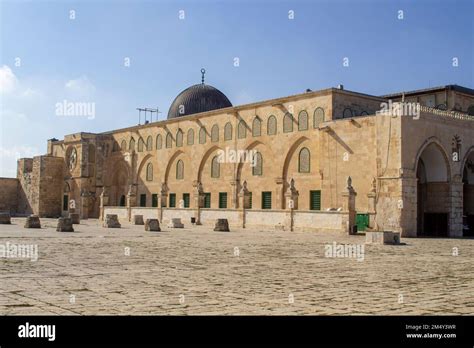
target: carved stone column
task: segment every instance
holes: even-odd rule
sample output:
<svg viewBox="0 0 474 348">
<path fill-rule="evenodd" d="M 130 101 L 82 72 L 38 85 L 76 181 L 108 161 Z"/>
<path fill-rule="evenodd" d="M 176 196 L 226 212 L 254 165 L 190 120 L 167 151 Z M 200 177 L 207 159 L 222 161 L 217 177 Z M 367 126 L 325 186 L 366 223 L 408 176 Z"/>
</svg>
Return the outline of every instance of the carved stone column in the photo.
<svg viewBox="0 0 474 348">
<path fill-rule="evenodd" d="M 298 207 L 298 199 L 299 193 L 296 189 L 295 186 L 295 182 L 293 178 L 290 181 L 288 188 L 285 194 L 286 205 L 286 209 L 289 210 L 289 215 L 287 219 L 287 223 L 285 225 L 289 226 L 291 232 L 294 228 L 294 210 L 299 208 Z"/>
<path fill-rule="evenodd" d="M 355 234 L 356 217 L 355 202 L 356 197 L 357 193 L 355 191 L 352 186 L 352 180 L 350 175 L 347 180 L 347 184 L 346 191 L 342 192 L 343 202 L 343 211 L 348 213 L 348 219 L 345 223 L 345 226 L 343 226 L 345 233 L 350 234 Z"/>
<path fill-rule="evenodd" d="M 195 204 L 195 224 L 198 225 L 202 225 L 201 220 L 201 209 L 204 205 L 204 194 L 203 187 L 201 182 L 197 182 L 195 188 L 194 196 Z"/>
<path fill-rule="evenodd" d="M 99 217 L 102 222 L 104 219 L 104 207 L 108 205 L 109 204 L 109 200 L 108 191 L 106 187 L 103 187 L 103 189 L 100 196 L 100 215 Z"/>
<path fill-rule="evenodd" d="M 88 219 L 89 212 L 89 208 L 90 194 L 86 189 L 82 189 L 81 194 L 81 219 Z"/>
<path fill-rule="evenodd" d="M 460 175 L 454 175 L 450 183 L 450 199 L 449 197 L 450 203 L 449 226 L 449 237 L 463 237 L 463 184 L 462 179 Z"/>
<path fill-rule="evenodd" d="M 131 213 L 132 207 L 135 207 L 136 205 L 136 186 L 133 185 L 129 185 L 129 190 L 127 194 L 127 211 L 128 221 L 131 221 Z"/>
<path fill-rule="evenodd" d="M 242 225 L 243 228 L 245 228 L 246 222 L 246 209 L 250 209 L 250 193 L 247 187 L 247 183 L 248 182 L 244 181 L 241 189 L 238 196 L 239 196 L 239 203 L 240 211 L 239 215 Z"/>
<path fill-rule="evenodd" d="M 372 186 L 371 191 L 367 194 L 368 200 L 368 206 L 367 211 L 369 215 L 369 227 L 372 228 L 376 229 L 378 228 L 374 217 L 375 217 L 376 211 L 376 178 L 374 177 L 372 182 Z"/>
<path fill-rule="evenodd" d="M 163 224 L 163 215 L 164 209 L 167 205 L 168 193 L 169 190 L 167 184 L 163 182 L 161 185 L 161 187 L 160 191 L 158 195 L 158 218 L 161 224 L 162 222 Z"/>
</svg>

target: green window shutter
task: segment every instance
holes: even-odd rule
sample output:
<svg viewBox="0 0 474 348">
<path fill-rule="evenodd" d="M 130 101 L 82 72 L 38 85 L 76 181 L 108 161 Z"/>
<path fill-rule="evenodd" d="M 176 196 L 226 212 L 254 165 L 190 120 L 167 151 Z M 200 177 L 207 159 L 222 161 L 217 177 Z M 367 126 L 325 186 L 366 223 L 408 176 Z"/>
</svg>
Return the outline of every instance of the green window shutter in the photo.
<svg viewBox="0 0 474 348">
<path fill-rule="evenodd" d="M 365 231 L 366 229 L 369 225 L 369 214 L 357 214 L 356 216 L 356 220 L 357 230 L 360 231 Z"/>
<path fill-rule="evenodd" d="M 314 191 L 310 191 L 310 210 L 321 210 L 321 192 L 320 190 L 316 190 Z"/>
<path fill-rule="evenodd" d="M 190 206 L 190 194 L 188 193 L 183 193 L 184 208 L 189 208 Z"/>
<path fill-rule="evenodd" d="M 211 193 L 204 193 L 204 208 L 210 208 L 211 206 Z"/>
<path fill-rule="evenodd" d="M 271 199 L 272 193 L 268 191 L 266 192 L 262 192 L 262 209 L 271 209 Z"/>
<path fill-rule="evenodd" d="M 68 195 L 64 195 L 63 198 L 63 210 L 66 211 L 68 210 Z"/>
<path fill-rule="evenodd" d="M 152 207 L 158 207 L 158 195 L 156 194 L 152 194 Z"/>
<path fill-rule="evenodd" d="M 141 194 L 140 197 L 140 207 L 146 207 L 146 194 Z"/>
<path fill-rule="evenodd" d="M 171 208 L 175 208 L 176 206 L 176 194 L 174 193 L 170 193 L 169 196 L 169 207 Z"/>
<path fill-rule="evenodd" d="M 219 207 L 220 209 L 224 209 L 227 208 L 227 192 L 220 192 L 219 195 Z"/>
<path fill-rule="evenodd" d="M 249 205 L 248 209 L 252 209 L 252 192 L 249 192 Z"/>
</svg>

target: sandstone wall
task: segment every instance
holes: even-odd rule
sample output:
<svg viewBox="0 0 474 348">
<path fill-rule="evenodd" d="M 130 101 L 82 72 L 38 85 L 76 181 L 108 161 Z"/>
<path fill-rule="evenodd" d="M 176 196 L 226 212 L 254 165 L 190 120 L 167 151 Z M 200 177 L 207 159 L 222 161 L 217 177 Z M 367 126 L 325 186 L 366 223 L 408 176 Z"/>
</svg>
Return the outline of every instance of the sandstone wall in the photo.
<svg viewBox="0 0 474 348">
<path fill-rule="evenodd" d="M 19 183 L 18 179 L 14 178 L 0 178 L 0 211 L 9 211 L 13 215 L 17 213 L 18 205 L 18 193 Z"/>
</svg>

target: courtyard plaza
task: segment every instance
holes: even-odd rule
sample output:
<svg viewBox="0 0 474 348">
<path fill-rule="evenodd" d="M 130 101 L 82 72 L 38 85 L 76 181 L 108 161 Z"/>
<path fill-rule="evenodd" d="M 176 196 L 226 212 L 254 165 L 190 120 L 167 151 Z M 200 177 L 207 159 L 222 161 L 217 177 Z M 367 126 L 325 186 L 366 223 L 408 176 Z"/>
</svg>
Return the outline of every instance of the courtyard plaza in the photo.
<svg viewBox="0 0 474 348">
<path fill-rule="evenodd" d="M 0 314 L 5 315 L 430 315 L 474 315 L 474 239 L 432 238 L 402 238 L 403 245 L 364 245 L 363 261 L 349 257 L 326 257 L 326 245 L 343 244 L 362 245 L 366 241 L 363 235 L 351 236 L 335 232 L 276 231 L 269 227 L 243 229 L 231 226 L 231 232 L 214 232 L 212 226 L 195 226 L 185 222 L 184 229 L 171 229 L 162 223 L 160 232 L 145 232 L 144 227 L 123 221 L 120 229 L 102 228 L 100 220 L 88 219 L 74 226 L 75 232 L 56 232 L 57 219 L 41 219 L 42 229 L 24 229 L 25 218 L 12 218 L 12 225 L 0 225 L 0 244 L 33 244 L 38 246 L 38 260 L 0 257 Z"/>
</svg>

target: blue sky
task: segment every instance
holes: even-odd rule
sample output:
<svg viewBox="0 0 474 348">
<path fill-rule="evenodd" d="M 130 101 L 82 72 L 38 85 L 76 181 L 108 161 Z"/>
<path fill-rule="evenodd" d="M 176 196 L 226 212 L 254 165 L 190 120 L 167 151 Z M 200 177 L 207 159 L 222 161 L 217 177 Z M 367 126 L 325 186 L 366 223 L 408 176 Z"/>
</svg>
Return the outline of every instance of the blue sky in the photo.
<svg viewBox="0 0 474 348">
<path fill-rule="evenodd" d="M 17 158 L 46 153 L 46 139 L 82 131 L 99 132 L 135 125 L 138 121 L 136 107 L 160 107 L 160 119 L 165 119 L 170 104 L 181 90 L 201 81 L 200 68 L 206 67 L 206 82 L 222 90 L 235 105 L 300 93 L 309 88 L 315 90 L 343 84 L 348 89 L 375 95 L 447 84 L 457 84 L 474 88 L 474 1 L 382 0 L 272 1 L 9 1 L 0 0 L 0 77 L 1 97 L 0 120 L 0 176 L 15 177 Z M 55 104 L 64 100 L 95 103 L 95 118 L 56 116 Z M 458 68 L 451 65 L 454 57 L 460 62 Z M 349 67 L 342 66 L 344 57 L 349 58 Z M 179 19 L 179 10 L 184 10 L 185 19 Z M 130 60 L 130 67 L 123 65 L 127 56 Z M 70 10 L 75 11 L 75 19 L 70 19 Z M 289 10 L 294 11 L 294 19 L 289 19 Z M 399 10 L 403 11 L 403 19 L 399 19 Z M 234 66 L 236 56 L 240 65 Z"/>
</svg>

